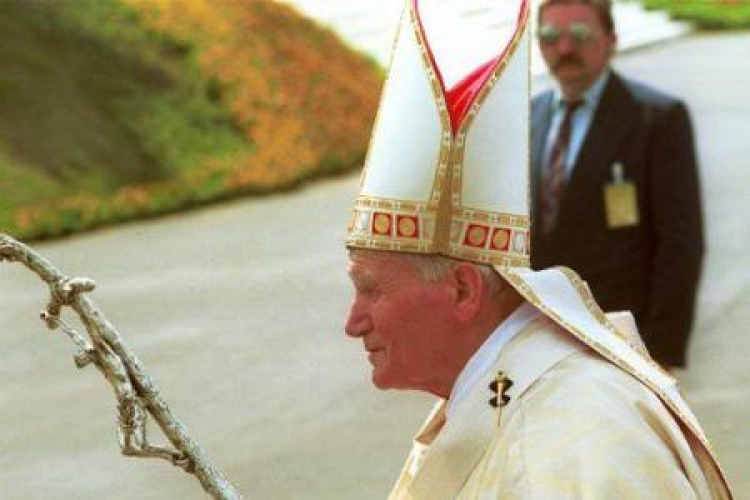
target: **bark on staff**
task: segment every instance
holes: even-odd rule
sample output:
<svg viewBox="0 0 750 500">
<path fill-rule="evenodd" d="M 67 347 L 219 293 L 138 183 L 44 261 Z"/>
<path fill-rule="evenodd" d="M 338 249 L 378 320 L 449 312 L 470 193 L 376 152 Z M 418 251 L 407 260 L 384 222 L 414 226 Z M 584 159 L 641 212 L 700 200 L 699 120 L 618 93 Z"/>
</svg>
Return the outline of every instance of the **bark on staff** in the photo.
<svg viewBox="0 0 750 500">
<path fill-rule="evenodd" d="M 95 288 L 94 281 L 84 278 L 69 278 L 29 247 L 4 234 L 0 234 L 0 261 L 6 260 L 21 263 L 40 277 L 50 288 L 50 302 L 40 315 L 50 329 L 60 329 L 70 337 L 80 350 L 74 358 L 79 369 L 91 364 L 97 367 L 113 388 L 117 400 L 119 443 L 123 454 L 128 456 L 160 458 L 180 467 L 197 478 L 205 491 L 217 499 L 232 500 L 243 498 L 212 464 L 202 449 L 189 435 L 186 429 L 172 413 L 140 361 L 124 343 L 120 334 L 86 294 Z M 149 414 L 157 423 L 174 448 L 154 446 L 147 440 L 146 425 Z M 78 332 L 63 321 L 60 314 L 65 305 L 73 309 L 84 325 L 88 338 Z"/>
</svg>

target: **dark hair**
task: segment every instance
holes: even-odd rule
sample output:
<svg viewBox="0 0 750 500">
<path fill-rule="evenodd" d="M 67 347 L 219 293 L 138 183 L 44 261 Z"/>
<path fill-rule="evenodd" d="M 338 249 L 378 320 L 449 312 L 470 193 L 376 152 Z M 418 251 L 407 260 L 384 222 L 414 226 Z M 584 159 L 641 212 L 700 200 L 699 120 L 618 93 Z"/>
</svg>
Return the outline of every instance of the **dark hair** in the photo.
<svg viewBox="0 0 750 500">
<path fill-rule="evenodd" d="M 538 19 L 541 20 L 544 9 L 549 6 L 554 5 L 579 4 L 589 6 L 595 11 L 605 31 L 611 34 L 615 34 L 614 22 L 612 12 L 612 5 L 611 0 L 542 0 L 538 8 Z"/>
</svg>

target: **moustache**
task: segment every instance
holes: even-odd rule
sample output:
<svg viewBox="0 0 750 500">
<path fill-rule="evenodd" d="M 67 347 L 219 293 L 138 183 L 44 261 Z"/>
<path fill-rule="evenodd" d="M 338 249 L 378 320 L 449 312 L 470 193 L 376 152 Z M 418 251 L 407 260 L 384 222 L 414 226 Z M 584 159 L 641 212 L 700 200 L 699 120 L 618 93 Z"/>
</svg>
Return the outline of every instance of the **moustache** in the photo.
<svg viewBox="0 0 750 500">
<path fill-rule="evenodd" d="M 566 56 L 560 58 L 554 63 L 553 70 L 556 70 L 564 66 L 568 66 L 568 65 L 572 66 L 581 67 L 583 66 L 583 62 L 578 58 L 574 56 Z"/>
</svg>

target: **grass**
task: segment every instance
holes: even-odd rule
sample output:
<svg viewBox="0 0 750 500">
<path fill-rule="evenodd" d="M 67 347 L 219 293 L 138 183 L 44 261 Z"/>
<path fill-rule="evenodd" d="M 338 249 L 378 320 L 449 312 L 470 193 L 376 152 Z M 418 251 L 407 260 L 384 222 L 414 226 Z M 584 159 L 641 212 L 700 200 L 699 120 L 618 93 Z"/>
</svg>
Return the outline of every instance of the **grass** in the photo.
<svg viewBox="0 0 750 500">
<path fill-rule="evenodd" d="M 750 0 L 644 0 L 645 6 L 650 9 L 658 9 L 668 11 L 673 18 L 692 22 L 700 29 L 707 30 L 750 29 Z"/>
<path fill-rule="evenodd" d="M 48 238 L 136 218 L 149 217 L 233 197 L 288 189 L 310 178 L 356 168 L 362 160 L 382 76 L 371 63 L 347 50 L 332 34 L 301 18 L 292 9 L 269 2 L 236 2 L 232 0 L 64 0 L 52 1 L 3 0 L 0 4 L 0 26 L 4 40 L 0 47 L 0 218 L 0 230 L 25 240 Z"/>
</svg>

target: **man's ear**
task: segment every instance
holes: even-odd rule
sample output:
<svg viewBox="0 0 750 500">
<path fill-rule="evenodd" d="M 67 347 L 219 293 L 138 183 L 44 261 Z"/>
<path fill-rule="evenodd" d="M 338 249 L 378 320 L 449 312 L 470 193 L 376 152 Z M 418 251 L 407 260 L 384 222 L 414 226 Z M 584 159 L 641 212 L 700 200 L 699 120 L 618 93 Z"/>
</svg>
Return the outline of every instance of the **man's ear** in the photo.
<svg viewBox="0 0 750 500">
<path fill-rule="evenodd" d="M 613 32 L 613 33 L 609 34 L 608 54 L 610 61 L 615 55 L 617 50 L 617 46 L 618 42 L 617 34 Z"/>
<path fill-rule="evenodd" d="M 451 272 L 455 289 L 455 298 L 454 309 L 457 319 L 461 321 L 467 321 L 473 319 L 479 310 L 485 293 L 486 293 L 486 287 L 481 273 L 479 269 L 476 265 L 466 262 L 461 262 L 454 266 Z"/>
</svg>

